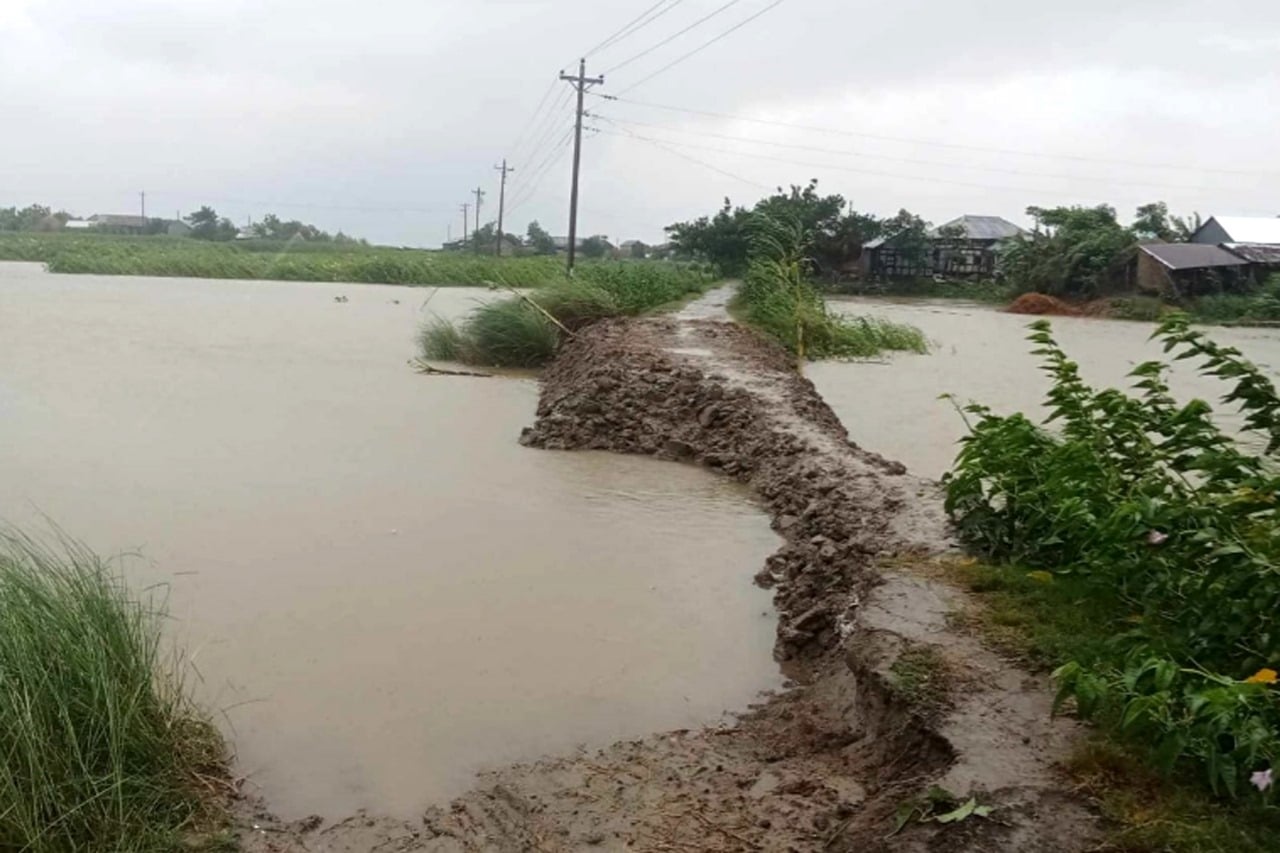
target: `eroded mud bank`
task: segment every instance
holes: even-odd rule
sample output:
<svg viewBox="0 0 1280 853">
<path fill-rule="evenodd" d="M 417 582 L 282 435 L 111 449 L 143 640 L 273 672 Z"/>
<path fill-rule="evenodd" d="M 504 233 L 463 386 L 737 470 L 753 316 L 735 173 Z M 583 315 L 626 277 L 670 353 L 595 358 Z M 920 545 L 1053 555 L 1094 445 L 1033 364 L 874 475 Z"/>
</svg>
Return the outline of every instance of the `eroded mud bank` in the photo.
<svg viewBox="0 0 1280 853">
<path fill-rule="evenodd" d="M 565 346 L 545 377 L 537 422 L 521 437 L 524 445 L 549 450 L 597 449 L 678 459 L 702 465 L 747 483 L 758 494 L 785 543 L 758 572 L 757 581 L 773 590 L 780 620 L 775 652 L 795 686 L 744 712 L 733 726 L 658 734 L 596 751 L 491 771 L 468 794 L 408 825 L 361 816 L 334 826 L 261 824 L 251 843 L 270 850 L 824 850 L 1077 851 L 1089 848 L 1097 835 L 1093 816 L 1067 793 L 1054 766 L 1076 734 L 1070 722 L 1050 720 L 1047 686 L 996 657 L 949 624 L 948 614 L 960 605 L 956 593 L 923 579 L 878 570 L 888 557 L 947 549 L 945 520 L 935 488 L 897 465 L 851 444 L 839 421 L 782 350 L 723 317 L 721 292 L 678 316 L 601 323 L 584 330 Z M 952 827 L 913 826 L 891 837 L 892 815 L 906 798 L 934 784 L 998 807 L 994 820 L 972 820 Z M 891 686 L 894 660 L 921 645 L 935 650 L 961 686 L 945 707 L 924 711 Z"/>
</svg>

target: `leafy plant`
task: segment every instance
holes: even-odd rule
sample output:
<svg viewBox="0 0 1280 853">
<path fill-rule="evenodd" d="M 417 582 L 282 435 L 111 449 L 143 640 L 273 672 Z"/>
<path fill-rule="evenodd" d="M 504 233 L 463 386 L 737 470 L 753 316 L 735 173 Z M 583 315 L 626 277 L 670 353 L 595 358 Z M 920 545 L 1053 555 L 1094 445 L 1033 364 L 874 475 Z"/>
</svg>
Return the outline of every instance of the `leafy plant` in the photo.
<svg viewBox="0 0 1280 853">
<path fill-rule="evenodd" d="M 1197 359 L 1201 372 L 1229 383 L 1223 400 L 1241 409 L 1246 430 L 1262 436 L 1267 448 L 1259 454 L 1218 428 L 1205 401 L 1177 402 L 1167 389 L 1164 364 L 1150 361 L 1132 370 L 1134 395 L 1090 388 L 1052 337 L 1047 321 L 1033 323 L 1030 337 L 1051 381 L 1048 423 L 1040 427 L 1020 414 L 1001 417 L 979 404 L 965 408 L 971 425 L 953 471 L 946 476 L 947 506 L 963 539 L 994 558 L 1078 578 L 1098 599 L 1122 601 L 1133 615 L 1115 631 L 1110 655 L 1086 665 L 1073 661 L 1058 670 L 1062 701 L 1072 697 L 1081 715 L 1101 719 L 1152 746 L 1160 764 L 1171 767 L 1180 761 L 1199 765 L 1213 790 L 1234 796 L 1246 790 L 1245 782 L 1280 760 L 1280 696 L 1264 676 L 1280 659 L 1280 525 L 1276 516 L 1280 481 L 1273 461 L 1280 444 L 1280 401 L 1270 380 L 1232 348 L 1219 346 L 1189 326 L 1185 315 L 1171 316 L 1154 333 L 1177 359 Z"/>
</svg>

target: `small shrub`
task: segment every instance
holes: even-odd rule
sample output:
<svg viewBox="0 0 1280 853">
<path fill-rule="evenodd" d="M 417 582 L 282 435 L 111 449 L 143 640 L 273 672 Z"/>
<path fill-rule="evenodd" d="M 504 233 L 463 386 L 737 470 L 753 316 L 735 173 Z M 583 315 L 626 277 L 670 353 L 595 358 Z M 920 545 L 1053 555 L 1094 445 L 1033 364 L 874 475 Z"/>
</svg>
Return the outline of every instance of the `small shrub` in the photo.
<svg viewBox="0 0 1280 853">
<path fill-rule="evenodd" d="M 993 558 L 1077 579 L 1088 593 L 1082 602 L 1116 602 L 1131 614 L 1115 629 L 1109 655 L 1095 661 L 1070 661 L 1057 670 L 1061 702 L 1071 699 L 1082 716 L 1098 719 L 1150 748 L 1155 762 L 1170 771 L 1179 764 L 1197 767 L 1214 792 L 1230 796 L 1259 795 L 1248 783 L 1280 764 L 1280 693 L 1274 668 L 1280 666 L 1280 631 L 1274 627 L 1276 602 L 1280 600 L 1280 476 L 1274 462 L 1280 443 L 1280 401 L 1270 380 L 1232 348 L 1220 347 L 1189 327 L 1186 315 L 1175 315 L 1162 324 L 1155 334 L 1178 359 L 1199 359 L 1203 373 L 1228 381 L 1224 400 L 1240 406 L 1246 429 L 1263 437 L 1267 449 L 1259 453 L 1224 432 L 1212 421 L 1210 405 L 1197 399 L 1181 405 L 1170 395 L 1162 362 L 1148 362 L 1133 369 L 1135 396 L 1111 389 L 1096 391 L 1081 380 L 1076 366 L 1056 344 L 1045 321 L 1033 323 L 1031 339 L 1053 383 L 1047 398 L 1055 433 L 1018 414 L 998 416 L 979 404 L 965 409 L 973 419 L 953 471 L 946 476 L 947 506 L 964 541 Z"/>
</svg>

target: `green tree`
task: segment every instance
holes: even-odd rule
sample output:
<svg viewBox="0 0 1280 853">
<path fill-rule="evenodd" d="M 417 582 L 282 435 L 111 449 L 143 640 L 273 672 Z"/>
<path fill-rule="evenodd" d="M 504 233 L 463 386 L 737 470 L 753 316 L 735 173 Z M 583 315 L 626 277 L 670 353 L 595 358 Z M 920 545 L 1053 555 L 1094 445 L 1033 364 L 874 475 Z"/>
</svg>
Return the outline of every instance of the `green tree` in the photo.
<svg viewBox="0 0 1280 853">
<path fill-rule="evenodd" d="M 527 244 L 532 250 L 535 255 L 551 255 L 556 253 L 556 245 L 553 237 L 541 227 L 537 220 L 530 222 L 527 231 Z"/>
<path fill-rule="evenodd" d="M 583 240 L 580 250 L 583 257 L 590 259 L 603 259 L 611 253 L 612 248 L 605 236 L 601 235 L 595 235 Z"/>
<path fill-rule="evenodd" d="M 1118 224 L 1115 209 L 1105 204 L 1093 207 L 1028 208 L 1027 213 L 1036 220 L 1036 231 L 1028 237 L 1013 241 L 1001 257 L 1000 270 L 1017 289 L 1078 298 L 1094 298 L 1123 286 L 1126 265 L 1137 241 L 1134 232 Z"/>
<path fill-rule="evenodd" d="M 215 210 L 208 206 L 203 206 L 185 218 L 192 229 L 191 235 L 193 238 L 213 241 L 229 241 L 235 238 L 237 230 L 234 224 L 228 219 L 224 217 L 219 217 Z"/>
<path fill-rule="evenodd" d="M 780 221 L 796 222 L 806 236 L 806 254 L 818 272 L 836 273 L 858 259 L 863 244 L 881 234 L 881 223 L 876 217 L 853 211 L 841 195 L 821 195 L 816 179 L 805 185 L 794 185 L 760 200 L 750 209 L 734 207 L 727 198 L 721 210 L 714 216 L 671 225 L 666 229 L 677 256 L 711 261 L 726 275 L 741 275 L 746 271 L 749 253 L 751 216 L 761 216 Z"/>
<path fill-rule="evenodd" d="M 1177 239 L 1178 233 L 1171 220 L 1167 204 L 1163 202 L 1155 202 L 1139 206 L 1136 211 L 1136 218 L 1131 228 L 1136 237 L 1140 239 L 1155 239 L 1168 242 Z"/>
</svg>

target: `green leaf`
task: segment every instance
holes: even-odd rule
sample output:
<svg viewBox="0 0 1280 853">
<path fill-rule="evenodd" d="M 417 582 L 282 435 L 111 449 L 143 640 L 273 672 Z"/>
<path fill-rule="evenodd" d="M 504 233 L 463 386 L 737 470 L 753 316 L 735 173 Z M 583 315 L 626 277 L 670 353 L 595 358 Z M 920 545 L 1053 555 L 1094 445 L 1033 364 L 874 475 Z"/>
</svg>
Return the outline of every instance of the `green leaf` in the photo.
<svg viewBox="0 0 1280 853">
<path fill-rule="evenodd" d="M 936 816 L 931 819 L 940 824 L 948 824 L 962 821 L 973 815 L 977 808 L 977 803 L 976 798 L 971 798 L 955 810 Z"/>
</svg>

